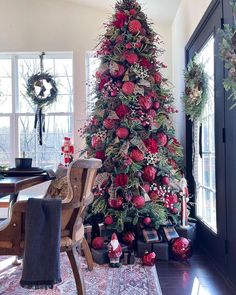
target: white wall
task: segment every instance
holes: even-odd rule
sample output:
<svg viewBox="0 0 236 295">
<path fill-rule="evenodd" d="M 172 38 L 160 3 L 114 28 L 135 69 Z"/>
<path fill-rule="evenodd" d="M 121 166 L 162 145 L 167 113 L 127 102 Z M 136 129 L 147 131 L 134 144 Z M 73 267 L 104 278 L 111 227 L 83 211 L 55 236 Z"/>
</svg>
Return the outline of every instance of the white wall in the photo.
<svg viewBox="0 0 236 295">
<path fill-rule="evenodd" d="M 176 100 L 176 105 L 180 113 L 174 116 L 174 121 L 176 126 L 178 126 L 177 130 L 177 137 L 185 147 L 185 117 L 183 105 L 181 100 L 181 96 L 183 92 L 184 88 L 184 82 L 183 73 L 185 66 L 185 47 L 192 34 L 199 23 L 206 10 L 210 4 L 211 0 L 200 0 L 196 1 L 192 0 L 182 0 L 172 25 L 172 58 L 173 80 L 173 84 L 175 85 L 174 96 Z"/>
<path fill-rule="evenodd" d="M 74 87 L 75 109 L 75 124 L 74 128 L 75 139 L 75 143 L 81 142 L 78 138 L 78 130 L 86 116 L 86 110 L 85 101 L 86 97 L 85 72 L 85 52 L 93 50 L 97 43 L 99 34 L 104 33 L 103 23 L 108 19 L 109 15 L 105 12 L 100 10 L 79 5 L 75 3 L 68 2 L 61 0 L 0 0 L 0 52 L 16 52 L 67 51 L 72 51 L 74 55 Z M 171 25 L 164 25 L 157 23 L 154 27 L 163 38 L 165 44 L 164 45 L 167 50 L 162 59 L 169 67 L 166 71 L 167 78 L 171 78 L 172 74 L 171 29 Z"/>
</svg>

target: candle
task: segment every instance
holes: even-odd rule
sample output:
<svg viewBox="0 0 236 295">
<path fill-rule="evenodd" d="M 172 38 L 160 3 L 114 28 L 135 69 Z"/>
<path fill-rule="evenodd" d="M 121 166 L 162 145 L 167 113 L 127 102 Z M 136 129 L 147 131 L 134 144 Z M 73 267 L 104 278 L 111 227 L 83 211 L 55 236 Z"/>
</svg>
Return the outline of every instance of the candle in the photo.
<svg viewBox="0 0 236 295">
<path fill-rule="evenodd" d="M 184 176 L 184 174 L 182 178 L 180 181 L 180 186 L 182 198 L 181 205 L 181 223 L 182 227 L 184 227 L 188 226 L 187 206 L 187 201 L 188 193 L 187 182 Z"/>
</svg>

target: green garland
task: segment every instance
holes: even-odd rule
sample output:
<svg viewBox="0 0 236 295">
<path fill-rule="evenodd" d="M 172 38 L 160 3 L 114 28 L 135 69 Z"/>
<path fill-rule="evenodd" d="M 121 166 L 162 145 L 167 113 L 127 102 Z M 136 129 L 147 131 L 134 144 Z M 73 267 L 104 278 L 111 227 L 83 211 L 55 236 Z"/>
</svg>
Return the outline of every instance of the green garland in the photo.
<svg viewBox="0 0 236 295">
<path fill-rule="evenodd" d="M 184 73 L 185 85 L 185 90 L 183 96 L 183 100 L 185 104 L 185 112 L 189 117 L 191 121 L 198 120 L 201 116 L 208 98 L 208 81 L 209 79 L 207 74 L 205 71 L 203 63 L 197 61 L 197 55 L 189 63 Z"/>
<path fill-rule="evenodd" d="M 27 89 L 27 95 L 31 98 L 33 103 L 39 107 L 45 106 L 49 105 L 55 101 L 57 97 L 58 91 L 55 80 L 53 78 L 49 73 L 45 72 L 43 73 L 38 73 L 33 75 L 28 79 L 26 87 Z M 50 94 L 46 97 L 44 97 L 44 93 L 46 90 L 43 84 L 42 80 L 44 80 L 51 85 Z M 37 86 L 41 87 L 41 90 L 39 94 L 36 94 L 35 87 Z"/>
<path fill-rule="evenodd" d="M 235 0 L 231 2 L 230 1 L 231 7 L 232 6 L 234 18 L 234 22 L 233 26 L 228 25 L 230 24 L 225 24 L 223 30 L 221 30 L 222 40 L 220 44 L 220 56 L 224 62 L 224 66 L 228 71 L 228 77 L 224 79 L 223 84 L 224 87 L 226 91 L 231 91 L 231 93 L 228 99 L 232 99 L 233 103 L 231 107 L 231 109 L 235 107 L 236 105 L 236 2 Z"/>
</svg>

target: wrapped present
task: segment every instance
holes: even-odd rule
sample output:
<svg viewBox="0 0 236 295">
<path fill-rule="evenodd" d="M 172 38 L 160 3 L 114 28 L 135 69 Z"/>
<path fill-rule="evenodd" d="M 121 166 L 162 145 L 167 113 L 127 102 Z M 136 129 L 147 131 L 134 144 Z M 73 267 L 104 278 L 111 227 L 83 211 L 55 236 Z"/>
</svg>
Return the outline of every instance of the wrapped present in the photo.
<svg viewBox="0 0 236 295">
<path fill-rule="evenodd" d="M 146 242 L 142 240 L 138 240 L 137 243 L 137 256 L 139 257 L 143 257 L 143 255 L 144 255 L 146 251 L 151 252 L 152 250 L 152 243 L 146 243 Z"/>
<path fill-rule="evenodd" d="M 92 241 L 92 225 L 90 224 L 84 224 L 84 235 L 89 245 L 91 245 Z"/>
<path fill-rule="evenodd" d="M 143 229 L 142 232 L 144 240 L 147 243 L 154 243 L 161 242 L 161 239 L 159 235 L 155 229 L 149 228 L 151 229 Z"/>
<path fill-rule="evenodd" d="M 104 249 L 95 249 L 91 248 L 91 252 L 93 257 L 94 262 L 100 265 L 104 264 L 109 263 L 108 251 L 107 247 L 102 248 Z"/>
<path fill-rule="evenodd" d="M 123 253 L 123 255 L 122 264 L 127 265 L 136 263 L 135 262 L 135 258 L 134 251 L 132 250 L 125 250 Z"/>
<path fill-rule="evenodd" d="M 169 226 L 163 226 L 163 233 L 166 240 L 167 241 L 169 242 L 171 239 L 178 238 L 179 236 L 173 225 Z"/>
<path fill-rule="evenodd" d="M 196 223 L 190 223 L 189 221 L 189 226 L 184 228 L 183 228 L 180 226 L 176 226 L 176 230 L 180 237 L 183 237 L 191 240 L 192 241 L 196 240 Z"/>
<path fill-rule="evenodd" d="M 97 236 L 106 237 L 104 238 L 110 239 L 114 230 L 110 229 L 108 229 L 106 225 L 103 223 L 96 223 L 98 224 L 94 224 L 93 227 L 94 235 Z"/>
<path fill-rule="evenodd" d="M 168 261 L 169 259 L 169 246 L 168 242 L 163 242 L 161 243 L 154 243 L 153 246 L 152 251 L 155 252 L 156 256 L 156 259 L 159 260 L 163 260 Z"/>
</svg>

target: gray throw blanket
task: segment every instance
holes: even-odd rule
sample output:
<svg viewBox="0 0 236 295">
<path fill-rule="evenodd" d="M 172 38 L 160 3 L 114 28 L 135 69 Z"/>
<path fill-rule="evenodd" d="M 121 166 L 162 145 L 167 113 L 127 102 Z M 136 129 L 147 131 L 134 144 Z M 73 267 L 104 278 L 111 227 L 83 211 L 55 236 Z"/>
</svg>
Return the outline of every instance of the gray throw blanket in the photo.
<svg viewBox="0 0 236 295">
<path fill-rule="evenodd" d="M 54 284 L 61 282 L 60 269 L 60 250 L 61 228 L 61 200 L 57 199 L 38 199 L 30 198 L 28 201 L 28 205 L 26 214 L 25 231 L 25 244 L 23 262 L 23 271 L 20 283 L 21 286 L 28 289 L 45 289 L 50 288 L 52 289 Z"/>
</svg>

